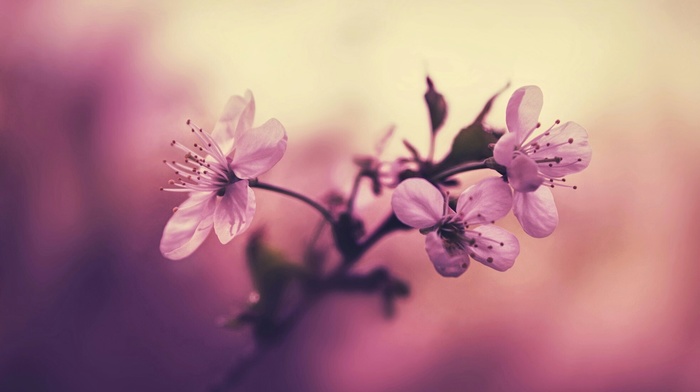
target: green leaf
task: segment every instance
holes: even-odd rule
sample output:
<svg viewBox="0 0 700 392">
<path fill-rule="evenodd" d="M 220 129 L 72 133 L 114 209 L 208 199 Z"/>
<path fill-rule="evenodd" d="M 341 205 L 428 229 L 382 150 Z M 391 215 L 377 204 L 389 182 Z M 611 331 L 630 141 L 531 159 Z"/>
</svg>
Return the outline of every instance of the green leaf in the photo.
<svg viewBox="0 0 700 392">
<path fill-rule="evenodd" d="M 477 161 L 481 161 L 492 156 L 492 151 L 488 145 L 497 142 L 497 138 L 493 133 L 485 131 L 484 120 L 490 111 L 494 101 L 509 85 L 508 83 L 506 86 L 491 97 L 487 102 L 479 114 L 471 124 L 461 129 L 453 141 L 451 150 L 447 156 L 439 163 L 434 168 L 434 172 L 440 172 L 464 163 Z"/>
<path fill-rule="evenodd" d="M 249 268 L 253 284 L 259 295 L 259 300 L 251 306 L 250 310 L 263 317 L 274 317 L 277 313 L 288 285 L 294 280 L 307 278 L 309 274 L 305 267 L 289 262 L 283 254 L 275 249 L 271 248 L 264 243 L 262 230 L 252 233 L 246 248 L 247 263 Z"/>
</svg>

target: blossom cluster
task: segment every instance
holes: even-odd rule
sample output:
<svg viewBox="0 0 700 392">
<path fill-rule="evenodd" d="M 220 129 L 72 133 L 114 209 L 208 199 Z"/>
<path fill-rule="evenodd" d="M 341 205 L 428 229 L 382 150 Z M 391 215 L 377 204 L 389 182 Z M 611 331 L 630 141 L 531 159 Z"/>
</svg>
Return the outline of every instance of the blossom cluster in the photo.
<svg viewBox="0 0 700 392">
<path fill-rule="evenodd" d="M 356 186 L 363 175 L 373 179 L 375 194 L 383 188 L 394 188 L 391 204 L 393 212 L 399 221 L 425 235 L 425 249 L 437 272 L 446 277 L 460 276 L 468 267 L 472 259 L 501 272 L 512 267 L 521 249 L 517 237 L 494 223 L 512 211 L 526 234 L 539 238 L 549 236 L 558 224 L 558 215 L 551 189 L 559 187 L 577 188 L 567 183 L 566 176 L 587 168 L 592 157 L 586 130 L 576 123 L 555 121 L 551 127 L 540 132 L 539 116 L 543 105 L 542 91 L 536 86 L 526 86 L 515 90 L 507 104 L 506 117 L 507 130 L 503 133 L 492 133 L 495 143 L 487 143 L 486 168 L 494 169 L 500 176 L 486 178 L 464 190 L 455 201 L 450 199 L 447 188 L 455 184 L 431 170 L 441 166 L 432 162 L 432 147 L 427 159 L 421 159 L 415 148 L 405 142 L 414 157 L 403 157 L 390 164 L 372 158 L 358 161 L 361 169 Z M 175 141 L 170 144 L 185 153 L 184 161 L 163 161 L 178 176 L 168 183 L 172 186 L 161 190 L 187 193 L 188 197 L 175 211 L 165 227 L 160 246 L 163 256 L 172 259 L 183 259 L 196 250 L 213 229 L 221 243 L 227 243 L 250 227 L 256 206 L 252 185 L 281 159 L 286 149 L 287 137 L 285 129 L 279 121 L 271 119 L 258 127 L 253 127 L 255 102 L 249 90 L 244 97 L 232 96 L 210 135 L 188 121 L 197 141 L 191 148 Z M 351 255 L 356 254 L 360 244 L 358 238 L 343 236 L 344 221 L 357 225 L 363 222 L 353 215 L 350 202 L 345 218 L 336 220 L 332 213 L 325 214 L 334 230 L 339 250 Z M 426 95 L 432 122 L 432 143 L 447 114 L 447 104 L 428 78 L 429 91 Z M 270 186 L 267 188 L 305 201 L 323 213 L 323 208 L 304 196 Z M 446 159 L 442 163 L 455 174 L 459 173 L 459 166 Z M 468 161 L 472 158 L 457 157 L 457 161 Z"/>
<path fill-rule="evenodd" d="M 558 224 L 558 214 L 551 190 L 555 186 L 577 188 L 566 184 L 565 176 L 583 170 L 590 163 L 591 151 L 585 129 L 574 122 L 561 123 L 558 119 L 552 127 L 534 137 L 530 136 L 541 126 L 538 120 L 544 99 L 538 86 L 528 86 L 517 89 L 508 102 L 506 116 L 507 131 L 494 146 L 494 160 L 505 169 L 505 176 L 487 178 L 468 188 L 458 197 L 455 211 L 450 206 L 448 196 L 425 179 L 409 179 L 400 183 L 392 197 L 392 207 L 399 220 L 426 235 L 425 245 L 426 251 L 437 272 L 446 277 L 457 277 L 467 270 L 471 258 L 499 271 L 504 271 L 512 267 L 519 252 L 519 242 L 513 234 L 495 225 L 495 221 L 507 215 L 511 208 L 526 233 L 534 237 L 545 237 L 551 234 Z"/>
</svg>

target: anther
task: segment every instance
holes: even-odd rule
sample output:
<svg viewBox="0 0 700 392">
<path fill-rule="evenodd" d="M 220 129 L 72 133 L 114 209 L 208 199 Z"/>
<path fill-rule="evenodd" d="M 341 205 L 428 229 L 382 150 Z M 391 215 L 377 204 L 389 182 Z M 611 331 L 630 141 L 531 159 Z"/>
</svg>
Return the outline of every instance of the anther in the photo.
<svg viewBox="0 0 700 392">
<path fill-rule="evenodd" d="M 536 128 L 540 128 L 541 127 L 541 123 L 538 122 L 536 125 Z"/>
<path fill-rule="evenodd" d="M 569 144 L 571 144 L 575 141 L 574 140 L 573 138 L 569 138 L 568 141 Z"/>
<path fill-rule="evenodd" d="M 190 119 L 187 119 L 186 122 L 187 125 L 190 125 L 191 121 Z"/>
<path fill-rule="evenodd" d="M 493 262 L 493 258 L 491 257 L 489 257 L 485 260 L 489 263 L 492 263 Z"/>
<path fill-rule="evenodd" d="M 555 121 L 555 124 L 560 124 L 561 121 L 558 119 Z"/>
<path fill-rule="evenodd" d="M 172 210 L 173 214 L 174 213 L 178 211 L 178 207 L 174 207 Z"/>
<path fill-rule="evenodd" d="M 577 186 L 573 186 L 573 189 L 576 190 L 577 188 Z"/>
<path fill-rule="evenodd" d="M 500 246 L 503 247 L 504 245 L 504 243 L 502 242 L 500 242 Z"/>
<path fill-rule="evenodd" d="M 160 187 L 160 191 L 163 191 L 165 189 L 162 187 Z"/>
</svg>

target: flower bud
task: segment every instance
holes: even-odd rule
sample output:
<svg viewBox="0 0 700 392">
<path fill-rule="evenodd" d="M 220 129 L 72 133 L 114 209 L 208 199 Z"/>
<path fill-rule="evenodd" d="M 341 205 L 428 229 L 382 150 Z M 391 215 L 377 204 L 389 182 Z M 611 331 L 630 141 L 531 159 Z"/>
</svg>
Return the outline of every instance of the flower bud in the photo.
<svg viewBox="0 0 700 392">
<path fill-rule="evenodd" d="M 436 91 L 433 83 L 430 77 L 426 77 L 428 88 L 424 96 L 429 112 L 431 120 L 432 133 L 435 134 L 441 127 L 443 125 L 447 115 L 447 105 L 443 95 Z"/>
</svg>

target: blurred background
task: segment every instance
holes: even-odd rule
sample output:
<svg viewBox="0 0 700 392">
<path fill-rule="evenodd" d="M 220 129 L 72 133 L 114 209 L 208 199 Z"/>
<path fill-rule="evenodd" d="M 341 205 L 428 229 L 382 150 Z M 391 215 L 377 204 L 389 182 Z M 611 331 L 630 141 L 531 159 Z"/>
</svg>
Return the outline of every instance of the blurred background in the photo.
<svg viewBox="0 0 700 392">
<path fill-rule="evenodd" d="M 384 265 L 411 284 L 412 296 L 399 304 L 396 318 L 384 320 L 378 297 L 334 296 L 323 301 L 305 317 L 285 342 L 251 368 L 238 386 L 239 390 L 292 391 L 488 391 L 505 390 L 688 391 L 700 389 L 700 242 L 699 110 L 700 98 L 700 3 L 689 1 L 500 1 L 374 2 L 330 1 L 191 2 L 186 1 L 0 1 L 0 391 L 202 391 L 221 380 L 225 372 L 252 350 L 250 333 L 221 329 L 219 320 L 242 309 L 252 288 L 243 257 L 246 235 L 223 247 L 212 235 L 192 257 L 176 262 L 164 259 L 157 250 L 163 227 L 183 195 L 157 191 L 172 175 L 160 161 L 179 157 L 168 141 L 190 142 L 187 117 L 210 130 L 229 96 L 252 89 L 257 101 L 256 125 L 273 116 L 285 124 L 289 139 L 287 154 L 263 179 L 320 198 L 330 189 L 348 191 L 353 174 L 352 155 L 369 153 L 392 124 L 397 130 L 382 158 L 390 159 L 403 153 L 402 138 L 427 151 L 429 122 L 422 96 L 428 72 L 448 101 L 450 112 L 437 144 L 437 157 L 447 152 L 453 136 L 474 118 L 488 98 L 510 81 L 511 86 L 495 104 L 488 123 L 504 127 L 506 98 L 518 86 L 536 84 L 544 91 L 543 125 L 572 119 L 587 128 L 594 151 L 591 167 L 572 178 L 579 190 L 555 189 L 561 225 L 546 239 L 528 238 L 511 215 L 500 223 L 520 237 L 521 253 L 513 269 L 501 274 L 476 263 L 459 279 L 445 279 L 436 274 L 423 250 L 423 237 L 415 231 L 392 235 L 367 254 L 358 267 L 361 271 Z M 292 257 L 299 257 L 319 218 L 314 211 L 292 200 L 257 189 L 258 207 L 253 227 L 266 227 L 269 240 Z M 390 191 L 378 199 L 364 198 L 359 213 L 367 215 L 370 227 L 388 210 Z M 462 178 L 467 183 L 487 173 Z"/>
</svg>

